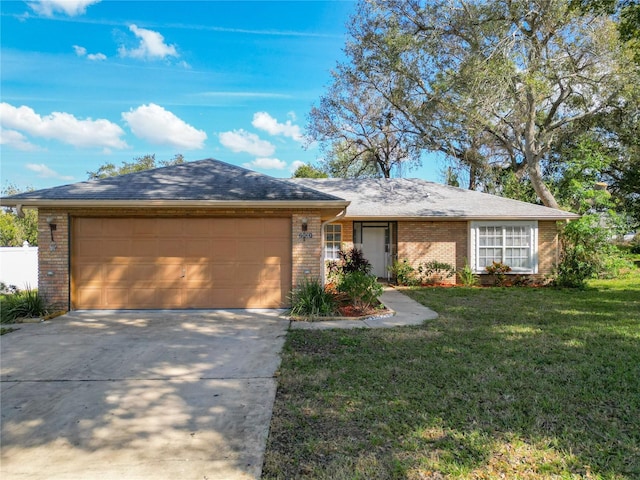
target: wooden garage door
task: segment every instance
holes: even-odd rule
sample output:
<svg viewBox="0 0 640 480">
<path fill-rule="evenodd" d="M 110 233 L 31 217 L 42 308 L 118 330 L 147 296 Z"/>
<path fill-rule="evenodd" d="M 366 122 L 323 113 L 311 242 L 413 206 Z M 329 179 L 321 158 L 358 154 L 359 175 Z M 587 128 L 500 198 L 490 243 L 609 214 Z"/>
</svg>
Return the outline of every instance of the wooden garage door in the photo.
<svg viewBox="0 0 640 480">
<path fill-rule="evenodd" d="M 287 305 L 287 296 L 291 286 L 291 222 L 290 218 L 82 218 L 74 218 L 72 230 L 71 281 L 72 306 L 76 309 L 171 309 L 194 308 L 277 308 Z"/>
</svg>

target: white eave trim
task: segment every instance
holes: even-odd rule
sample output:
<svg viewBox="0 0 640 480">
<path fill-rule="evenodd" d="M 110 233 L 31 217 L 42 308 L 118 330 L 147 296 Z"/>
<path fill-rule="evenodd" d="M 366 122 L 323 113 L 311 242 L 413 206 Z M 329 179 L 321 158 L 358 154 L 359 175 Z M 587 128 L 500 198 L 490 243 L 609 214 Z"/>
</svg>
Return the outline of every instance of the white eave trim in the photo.
<svg viewBox="0 0 640 480">
<path fill-rule="evenodd" d="M 301 200 L 295 201 L 229 201 L 203 200 L 55 200 L 33 199 L 0 199 L 0 206 L 14 207 L 19 204 L 25 207 L 70 208 L 102 208 L 125 207 L 159 208 L 168 207 L 191 208 L 195 207 L 224 209 L 231 208 L 275 208 L 280 209 L 303 208 L 345 208 L 351 203 L 343 200 L 327 201 L 305 201 Z"/>
<path fill-rule="evenodd" d="M 526 216 L 506 216 L 500 215 L 468 216 L 376 216 L 354 216 L 346 215 L 342 220 L 357 221 L 477 221 L 532 221 L 536 220 L 543 221 L 560 221 L 571 220 L 580 218 L 580 215 L 568 212 L 563 216 L 538 216 L 534 215 Z"/>
</svg>

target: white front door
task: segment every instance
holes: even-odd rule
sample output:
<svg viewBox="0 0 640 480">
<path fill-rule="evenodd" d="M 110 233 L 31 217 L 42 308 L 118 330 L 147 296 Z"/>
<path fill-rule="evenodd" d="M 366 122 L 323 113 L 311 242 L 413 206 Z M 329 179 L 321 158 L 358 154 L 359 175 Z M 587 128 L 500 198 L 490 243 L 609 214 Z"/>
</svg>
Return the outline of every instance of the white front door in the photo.
<svg viewBox="0 0 640 480">
<path fill-rule="evenodd" d="M 372 264 L 372 274 L 378 277 L 387 277 L 385 243 L 386 232 L 387 228 L 385 227 L 366 227 L 362 229 L 362 249 L 364 257 Z"/>
</svg>

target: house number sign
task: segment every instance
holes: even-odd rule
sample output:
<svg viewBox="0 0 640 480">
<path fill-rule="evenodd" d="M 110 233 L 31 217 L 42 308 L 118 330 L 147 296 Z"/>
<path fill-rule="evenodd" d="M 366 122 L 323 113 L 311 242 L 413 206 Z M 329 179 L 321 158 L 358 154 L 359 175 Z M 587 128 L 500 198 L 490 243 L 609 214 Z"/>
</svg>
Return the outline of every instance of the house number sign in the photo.
<svg viewBox="0 0 640 480">
<path fill-rule="evenodd" d="M 301 232 L 298 234 L 298 238 L 303 239 L 301 240 L 306 241 L 306 239 L 310 239 L 313 238 L 313 233 L 311 232 Z"/>
</svg>

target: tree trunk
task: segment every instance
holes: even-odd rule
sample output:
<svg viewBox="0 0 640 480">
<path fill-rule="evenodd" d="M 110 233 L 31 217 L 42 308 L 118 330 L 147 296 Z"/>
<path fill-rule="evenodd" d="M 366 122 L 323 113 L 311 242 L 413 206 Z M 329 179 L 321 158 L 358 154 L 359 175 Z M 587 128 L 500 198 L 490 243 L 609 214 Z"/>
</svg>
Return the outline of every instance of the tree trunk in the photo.
<svg viewBox="0 0 640 480">
<path fill-rule="evenodd" d="M 536 193 L 544 205 L 551 208 L 560 208 L 555 198 L 544 182 L 541 173 L 539 161 L 535 158 L 531 160 L 527 159 L 527 169 L 531 183 Z"/>
</svg>

